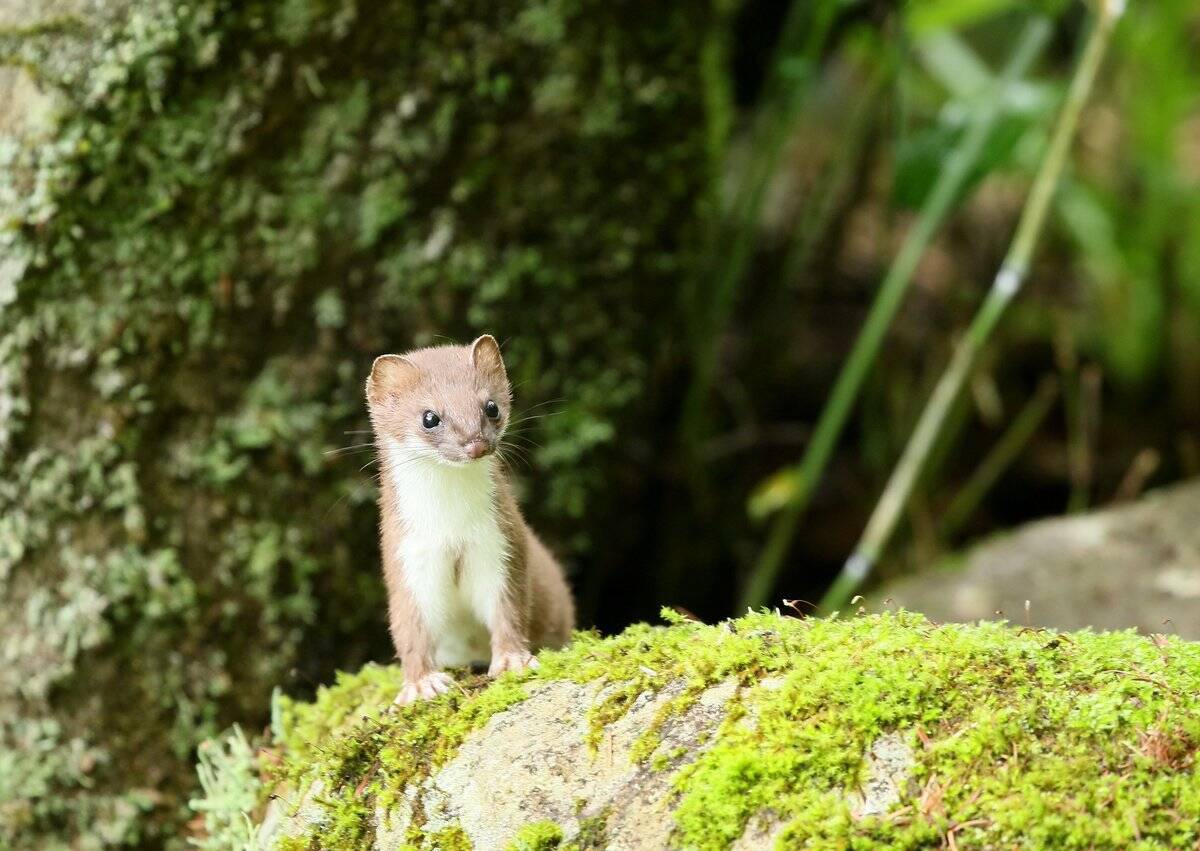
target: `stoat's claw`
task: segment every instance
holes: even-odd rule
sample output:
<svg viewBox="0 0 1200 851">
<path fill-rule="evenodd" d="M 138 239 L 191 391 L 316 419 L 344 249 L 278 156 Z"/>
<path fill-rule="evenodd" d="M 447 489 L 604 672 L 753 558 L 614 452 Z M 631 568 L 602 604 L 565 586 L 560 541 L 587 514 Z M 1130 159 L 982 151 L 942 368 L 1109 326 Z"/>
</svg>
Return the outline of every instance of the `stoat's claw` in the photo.
<svg viewBox="0 0 1200 851">
<path fill-rule="evenodd" d="M 489 676 L 494 677 L 507 671 L 520 671 L 526 669 L 537 669 L 539 665 L 538 660 L 527 651 L 521 650 L 494 654 L 488 673 Z"/>
<path fill-rule="evenodd" d="M 447 693 L 453 684 L 452 678 L 443 671 L 434 671 L 415 681 L 406 681 L 395 700 L 396 705 L 408 705 L 417 701 L 431 699 L 438 695 Z"/>
</svg>

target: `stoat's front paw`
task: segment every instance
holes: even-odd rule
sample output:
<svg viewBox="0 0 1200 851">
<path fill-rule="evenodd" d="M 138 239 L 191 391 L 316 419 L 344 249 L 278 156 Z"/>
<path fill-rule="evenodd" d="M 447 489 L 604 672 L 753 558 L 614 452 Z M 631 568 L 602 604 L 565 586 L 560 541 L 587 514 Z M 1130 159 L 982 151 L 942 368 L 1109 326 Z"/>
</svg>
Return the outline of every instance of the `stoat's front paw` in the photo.
<svg viewBox="0 0 1200 851">
<path fill-rule="evenodd" d="M 535 669 L 539 667 L 538 661 L 530 652 L 523 650 L 494 653 L 487 675 L 494 677 L 507 671 L 520 671 L 528 668 Z"/>
<path fill-rule="evenodd" d="M 442 671 L 434 671 L 415 681 L 406 681 L 394 702 L 398 705 L 407 705 L 419 700 L 431 699 L 438 695 L 447 693 L 453 684 L 453 679 L 446 673 Z"/>
</svg>

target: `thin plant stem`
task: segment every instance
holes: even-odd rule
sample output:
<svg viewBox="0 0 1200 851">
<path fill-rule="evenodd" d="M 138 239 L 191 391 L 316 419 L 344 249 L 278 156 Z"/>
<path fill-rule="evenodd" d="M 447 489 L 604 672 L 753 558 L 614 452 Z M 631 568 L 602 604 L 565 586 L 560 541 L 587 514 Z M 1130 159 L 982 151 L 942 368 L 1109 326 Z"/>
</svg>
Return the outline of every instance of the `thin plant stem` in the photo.
<svg viewBox="0 0 1200 851">
<path fill-rule="evenodd" d="M 1004 71 L 973 112 L 964 133 L 922 206 L 921 212 L 894 259 L 814 429 L 813 436 L 800 462 L 788 473 L 793 479 L 793 492 L 774 520 L 764 547 L 744 591 L 741 608 L 763 606 L 774 585 L 799 521 L 825 468 L 866 377 L 925 250 L 949 212 L 979 158 L 997 118 L 1009 87 L 1024 75 L 1047 40 L 1050 27 L 1044 19 L 1036 19 L 1025 28 Z"/>
<path fill-rule="evenodd" d="M 1147 447 L 1138 452 L 1122 479 L 1112 499 L 1114 503 L 1126 502 L 1137 498 L 1142 491 L 1148 479 L 1156 472 L 1162 461 L 1159 451 L 1151 447 Z"/>
<path fill-rule="evenodd" d="M 1058 380 L 1052 376 L 1047 376 L 1039 384 L 1034 393 L 943 513 L 938 535 L 944 540 L 952 538 L 975 512 L 986 496 L 1032 438 L 1049 413 L 1059 393 Z"/>
<path fill-rule="evenodd" d="M 1069 151 L 1083 107 L 1092 88 L 1113 28 L 1123 9 L 1123 0 L 1101 0 L 1095 22 L 1075 71 L 1061 111 L 1024 208 L 1008 252 L 983 303 L 938 382 L 895 469 L 855 549 L 820 604 L 826 612 L 842 606 L 869 575 L 893 533 L 902 510 L 937 439 L 947 415 L 966 380 L 982 348 L 1007 307 L 1024 283 L 1032 256 Z"/>
</svg>

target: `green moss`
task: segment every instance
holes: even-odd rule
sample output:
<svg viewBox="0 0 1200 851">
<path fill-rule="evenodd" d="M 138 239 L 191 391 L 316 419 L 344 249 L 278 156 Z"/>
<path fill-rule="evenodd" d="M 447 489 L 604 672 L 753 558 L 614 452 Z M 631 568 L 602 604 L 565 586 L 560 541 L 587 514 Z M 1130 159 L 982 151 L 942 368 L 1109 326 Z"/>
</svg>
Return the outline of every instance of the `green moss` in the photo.
<svg viewBox="0 0 1200 851">
<path fill-rule="evenodd" d="M 578 831 L 572 840 L 569 847 L 583 851 L 601 851 L 608 848 L 609 844 L 607 827 L 609 815 L 609 810 L 606 806 L 599 814 L 589 817 L 580 819 Z"/>
<path fill-rule="evenodd" d="M 758 613 L 714 626 L 679 621 L 666 629 L 639 625 L 607 640 L 585 632 L 565 651 L 541 654 L 542 669 L 488 685 L 469 681 L 464 692 L 394 714 L 383 711 L 400 681 L 394 669 L 370 668 L 323 692 L 315 704 L 290 706 L 283 748 L 293 786 L 319 777 L 347 793 L 364 786 L 377 802 L 449 759 L 468 730 L 521 699 L 522 683 L 546 678 L 630 684 L 652 693 L 683 679 L 687 694 L 732 678 L 740 687 L 709 747 L 674 775 L 676 842 L 685 848 L 724 849 L 760 814 L 779 824 L 782 847 L 918 848 L 942 843 L 952 831 L 960 847 L 1189 847 L 1200 839 L 1200 646 L 1170 638 L 1140 636 L 1132 632 L 1058 634 L 997 624 L 937 625 L 905 612 L 841 620 L 796 619 Z M 915 754 L 910 781 L 888 815 L 855 820 L 849 796 L 866 778 L 865 755 L 877 738 L 899 734 Z M 592 832 L 603 832 L 607 814 L 574 837 L 538 825 L 556 840 L 590 848 Z"/>
<path fill-rule="evenodd" d="M 308 839 L 303 837 L 289 837 L 280 837 L 274 844 L 273 851 L 311 851 L 311 847 Z"/>
<path fill-rule="evenodd" d="M 653 756 L 650 762 L 651 768 L 656 771 L 661 771 L 667 768 L 687 754 L 687 747 L 681 746 L 668 751 L 663 751 L 653 752 Z"/>
<path fill-rule="evenodd" d="M 559 825 L 548 821 L 540 821 L 523 826 L 506 848 L 506 851 L 551 851 L 560 847 L 564 838 L 563 830 Z"/>
<path fill-rule="evenodd" d="M 467 734 L 485 723 L 492 715 L 526 698 L 526 691 L 515 677 L 504 677 L 489 686 L 482 677 L 468 677 L 459 681 L 459 691 L 419 706 L 397 707 L 391 704 L 403 682 L 398 668 L 369 665 L 355 675 L 338 674 L 337 686 L 320 689 L 314 703 L 296 703 L 285 698 L 280 701 L 281 726 L 286 732 L 281 746 L 287 758 L 281 775 L 295 780 L 303 776 L 318 759 L 328 770 L 325 776 L 333 781 L 359 776 L 368 759 L 384 773 L 385 787 L 403 783 L 450 757 Z M 331 750 L 327 743 L 336 739 L 338 747 Z"/>
<path fill-rule="evenodd" d="M 1102 847 L 1181 847 L 1200 837 L 1200 804 L 1193 750 L 1199 731 L 1200 647 L 1173 640 L 1162 645 L 1132 633 L 1058 635 L 1001 626 L 935 626 L 916 615 L 901 614 L 837 621 L 771 621 L 761 617 L 739 620 L 739 630 L 769 627 L 788 663 L 773 670 L 784 678 L 778 688 L 751 692 L 746 707 L 758 720 L 751 726 L 727 721 L 714 746 L 680 774 L 676 782 L 682 797 L 676 815 L 681 842 L 692 848 L 721 848 L 741 834 L 753 813 L 770 810 L 787 825 L 781 841 L 821 847 L 916 847 L 941 841 L 955 827 L 958 842 L 969 846 Z M 876 738 L 899 730 L 916 749 L 915 784 L 901 803 L 908 816 L 853 821 L 844 794 L 861 777 L 863 753 Z M 1174 757 L 1156 752 L 1158 741 L 1172 742 Z M 921 746 L 918 731 L 931 742 Z"/>
<path fill-rule="evenodd" d="M 472 851 L 473 846 L 468 837 L 461 827 L 453 826 L 428 835 L 431 846 L 442 851 Z"/>
</svg>

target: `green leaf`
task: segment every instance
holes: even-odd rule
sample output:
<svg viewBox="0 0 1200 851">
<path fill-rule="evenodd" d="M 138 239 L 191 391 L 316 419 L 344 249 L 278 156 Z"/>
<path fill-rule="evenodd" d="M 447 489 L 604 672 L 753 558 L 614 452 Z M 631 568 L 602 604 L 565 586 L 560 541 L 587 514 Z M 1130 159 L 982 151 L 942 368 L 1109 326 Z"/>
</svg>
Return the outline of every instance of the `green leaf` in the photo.
<svg viewBox="0 0 1200 851">
<path fill-rule="evenodd" d="M 905 20 L 909 32 L 913 37 L 920 38 L 940 30 L 959 29 L 975 25 L 1006 12 L 1013 11 L 1057 17 L 1062 14 L 1067 5 L 1066 0 L 914 0 L 908 4 Z"/>
<path fill-rule="evenodd" d="M 909 5 L 906 17 L 906 22 L 909 30 L 915 37 L 939 30 L 957 28 L 973 24 L 1008 10 L 1019 4 L 1015 0 L 919 0 Z"/>
<path fill-rule="evenodd" d="M 749 516 L 755 520 L 762 520 L 792 502 L 801 488 L 801 477 L 796 467 L 787 467 L 771 475 L 756 488 L 748 500 L 747 509 Z"/>
<path fill-rule="evenodd" d="M 937 179 L 946 159 L 957 145 L 962 134 L 961 128 L 940 124 L 907 138 L 898 147 L 892 197 L 893 204 L 903 208 L 917 209 L 921 207 Z M 1018 142 L 1029 128 L 1031 122 L 1027 116 L 1012 116 L 999 120 L 989 136 L 974 167 L 960 188 L 956 202 L 969 195 L 985 177 L 1009 164 Z"/>
</svg>

